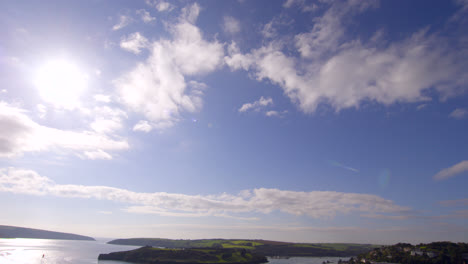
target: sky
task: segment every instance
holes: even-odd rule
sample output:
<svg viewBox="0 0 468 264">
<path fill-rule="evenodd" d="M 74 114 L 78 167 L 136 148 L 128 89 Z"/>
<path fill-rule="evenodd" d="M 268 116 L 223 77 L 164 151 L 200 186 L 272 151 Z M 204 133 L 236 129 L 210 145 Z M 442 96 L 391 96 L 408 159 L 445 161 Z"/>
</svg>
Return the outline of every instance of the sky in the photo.
<svg viewBox="0 0 468 264">
<path fill-rule="evenodd" d="M 37 228 L 111 238 L 144 237 L 178 238 L 248 238 L 298 242 L 415 243 L 438 241 L 468 242 L 468 1 L 342 0 L 173 1 L 151 0 L 27 1 L 0 2 L 0 224 Z"/>
</svg>

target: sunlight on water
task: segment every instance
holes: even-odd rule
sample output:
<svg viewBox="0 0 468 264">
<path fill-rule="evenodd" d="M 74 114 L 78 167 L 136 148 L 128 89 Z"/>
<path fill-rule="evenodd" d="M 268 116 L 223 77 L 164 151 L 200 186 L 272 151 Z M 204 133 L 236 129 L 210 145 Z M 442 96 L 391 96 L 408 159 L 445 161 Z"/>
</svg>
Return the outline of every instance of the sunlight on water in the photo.
<svg viewBox="0 0 468 264">
<path fill-rule="evenodd" d="M 18 264 L 98 264 L 97 258 L 100 253 L 106 253 L 133 249 L 137 247 L 129 246 L 109 245 L 102 241 L 82 241 L 60 240 L 34 239 L 0 239 L 0 264 L 7 264 L 13 263 Z M 125 262 L 105 261 L 106 264 L 124 263 Z"/>
</svg>

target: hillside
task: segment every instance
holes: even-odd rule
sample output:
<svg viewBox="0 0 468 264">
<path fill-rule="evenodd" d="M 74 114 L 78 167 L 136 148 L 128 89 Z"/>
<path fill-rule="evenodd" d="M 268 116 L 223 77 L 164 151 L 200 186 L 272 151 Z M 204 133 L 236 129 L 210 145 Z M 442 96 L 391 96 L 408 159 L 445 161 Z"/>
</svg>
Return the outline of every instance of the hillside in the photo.
<svg viewBox="0 0 468 264">
<path fill-rule="evenodd" d="M 37 229 L 9 226 L 0 225 L 0 238 L 27 238 L 48 239 L 52 239 L 75 240 L 95 240 L 94 238 L 85 236 L 68 233 L 57 232 Z"/>
<path fill-rule="evenodd" d="M 468 243 L 437 242 L 431 242 L 433 243 L 425 244 L 413 245 L 405 243 L 401 243 L 394 245 L 377 248 L 364 254 L 358 255 L 356 263 L 386 262 L 399 263 L 424 264 L 461 264 L 468 263 Z"/>
<path fill-rule="evenodd" d="M 175 264 L 190 264 L 213 263 L 238 264 L 255 264 L 268 262 L 265 256 L 249 252 L 244 249 L 201 248 L 195 249 L 162 249 L 146 246 L 141 248 L 129 251 L 115 252 L 107 254 L 100 254 L 97 260 L 112 260 L 132 262 L 142 263 Z"/>
<path fill-rule="evenodd" d="M 300 243 L 295 243 L 261 240 L 249 240 L 227 239 L 210 239 L 188 240 L 178 240 L 155 238 L 132 238 L 130 239 L 119 239 L 108 242 L 110 244 L 144 246 L 148 246 L 169 248 L 234 248 L 250 250 L 259 254 L 269 256 L 335 256 L 339 257 L 354 256 L 368 251 L 375 247 L 374 245 L 364 244 L 323 243 L 322 244 Z"/>
</svg>

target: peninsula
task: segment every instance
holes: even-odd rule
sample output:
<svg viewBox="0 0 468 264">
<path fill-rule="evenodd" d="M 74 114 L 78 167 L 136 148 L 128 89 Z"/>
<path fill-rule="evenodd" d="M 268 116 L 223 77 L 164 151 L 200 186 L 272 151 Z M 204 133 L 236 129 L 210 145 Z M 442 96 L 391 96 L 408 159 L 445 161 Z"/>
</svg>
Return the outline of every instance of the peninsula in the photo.
<svg viewBox="0 0 468 264">
<path fill-rule="evenodd" d="M 0 238 L 25 238 L 46 239 L 50 239 L 73 240 L 87 240 L 94 241 L 95 239 L 91 237 L 74 234 L 68 233 L 50 231 L 38 229 L 27 228 L 21 227 L 0 225 Z"/>
<path fill-rule="evenodd" d="M 115 252 L 107 254 L 100 254 L 97 260 L 110 260 L 154 264 L 152 263 L 164 264 L 202 264 L 213 263 L 236 264 L 258 264 L 268 262 L 267 258 L 262 255 L 250 252 L 245 249 L 227 248 L 217 248 L 168 249 L 154 248 L 150 246 L 146 246 L 141 248 L 129 251 Z"/>
</svg>

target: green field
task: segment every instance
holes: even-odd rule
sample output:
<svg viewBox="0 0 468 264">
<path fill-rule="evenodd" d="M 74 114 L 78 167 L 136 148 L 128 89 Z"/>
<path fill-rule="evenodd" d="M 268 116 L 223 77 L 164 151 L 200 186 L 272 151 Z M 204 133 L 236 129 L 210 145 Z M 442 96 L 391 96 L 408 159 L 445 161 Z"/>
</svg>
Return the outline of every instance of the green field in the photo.
<svg viewBox="0 0 468 264">
<path fill-rule="evenodd" d="M 154 238 L 135 238 L 131 239 L 120 239 L 108 242 L 113 244 L 144 246 L 148 245 L 154 247 L 175 248 L 192 248 L 190 249 L 201 248 L 230 249 L 242 249 L 268 256 L 344 256 L 354 256 L 370 250 L 378 246 L 367 244 L 333 243 L 293 243 L 276 241 L 260 240 L 234 239 L 209 239 L 187 240 L 177 240 Z"/>
</svg>

